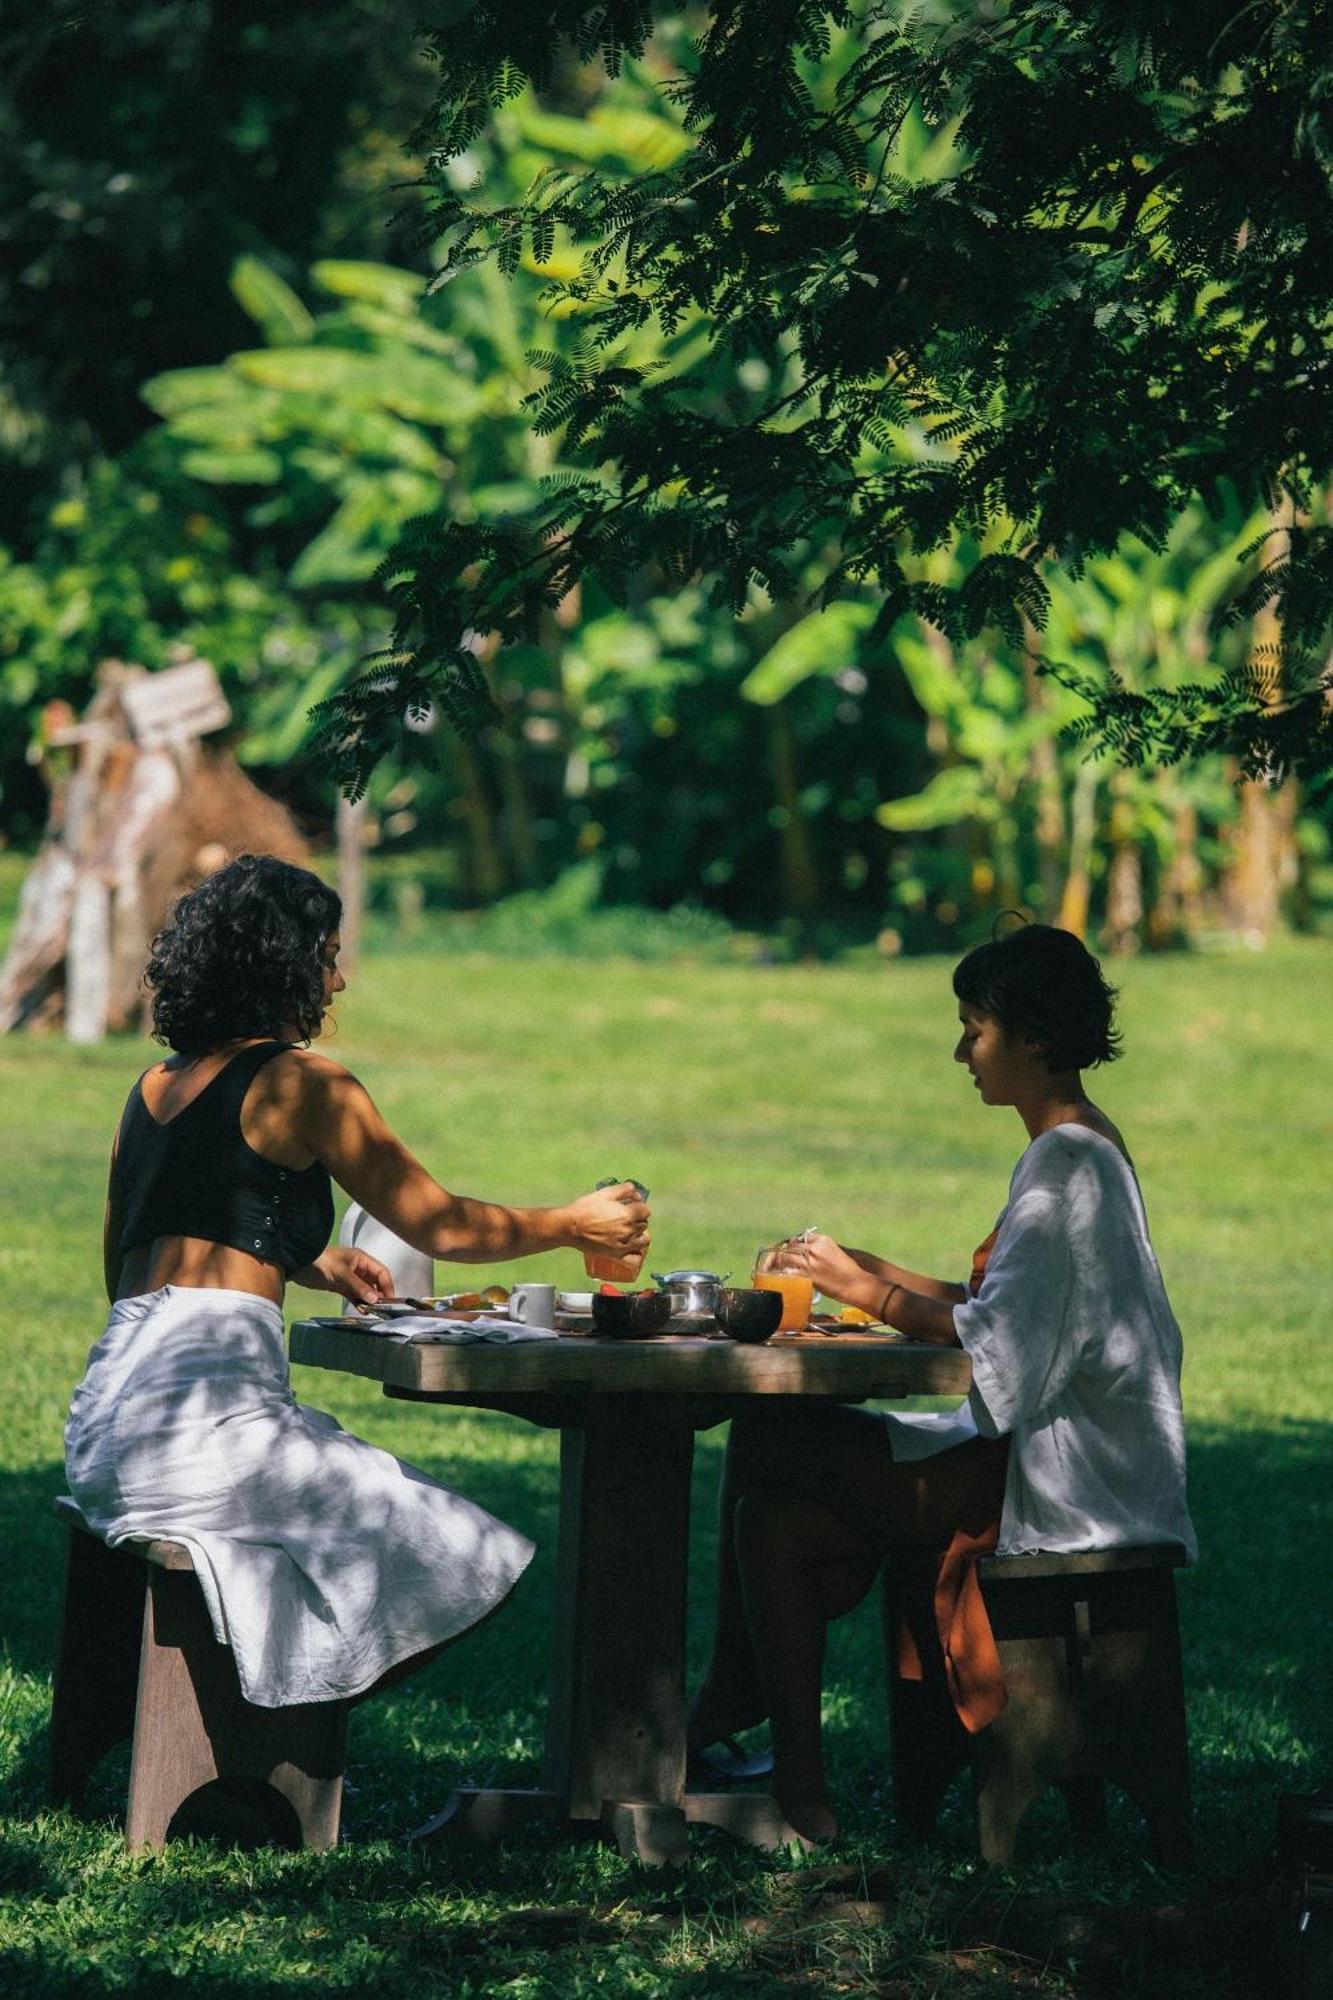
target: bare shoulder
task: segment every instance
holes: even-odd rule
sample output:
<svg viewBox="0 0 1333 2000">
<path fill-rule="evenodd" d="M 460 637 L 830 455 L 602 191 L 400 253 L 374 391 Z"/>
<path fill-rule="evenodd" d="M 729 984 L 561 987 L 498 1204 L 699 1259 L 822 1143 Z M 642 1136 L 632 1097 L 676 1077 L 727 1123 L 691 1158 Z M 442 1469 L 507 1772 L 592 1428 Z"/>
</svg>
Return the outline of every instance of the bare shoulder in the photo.
<svg viewBox="0 0 1333 2000">
<path fill-rule="evenodd" d="M 1125 1159 L 1130 1163 L 1130 1153 L 1126 1142 L 1118 1127 L 1099 1107 L 1089 1104 L 1084 1115 L 1078 1122 L 1115 1146 Z"/>
<path fill-rule="evenodd" d="M 1077 1119 L 1070 1119 L 1050 1129 L 1053 1134 L 1070 1136 L 1089 1132 L 1113 1148 L 1132 1169 L 1133 1163 L 1126 1143 L 1118 1127 L 1098 1107 L 1089 1105 Z"/>
<path fill-rule="evenodd" d="M 314 1049 L 292 1047 L 275 1056 L 260 1072 L 258 1080 L 266 1084 L 273 1100 L 291 1106 L 302 1105 L 308 1107 L 344 1094 L 350 1089 L 361 1090 L 360 1082 L 346 1066 Z"/>
</svg>

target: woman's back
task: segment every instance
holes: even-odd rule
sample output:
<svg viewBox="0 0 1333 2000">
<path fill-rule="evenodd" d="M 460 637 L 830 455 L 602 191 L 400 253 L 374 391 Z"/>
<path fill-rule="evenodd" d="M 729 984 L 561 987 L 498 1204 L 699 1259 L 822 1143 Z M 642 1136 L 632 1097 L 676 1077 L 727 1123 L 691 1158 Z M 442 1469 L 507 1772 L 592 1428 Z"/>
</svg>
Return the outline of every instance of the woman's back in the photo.
<svg viewBox="0 0 1333 2000">
<path fill-rule="evenodd" d="M 289 1273 L 309 1263 L 324 1249 L 333 1225 L 333 1200 L 329 1174 L 317 1161 L 302 1170 L 262 1156 L 246 1139 L 241 1122 L 247 1094 L 262 1069 L 292 1046 L 277 1039 L 244 1045 L 185 1103 L 163 1118 L 149 1109 L 142 1077 L 131 1092 L 121 1122 L 113 1183 L 120 1216 L 118 1247 L 123 1260 L 163 1238 L 190 1238 L 236 1250 Z"/>
</svg>

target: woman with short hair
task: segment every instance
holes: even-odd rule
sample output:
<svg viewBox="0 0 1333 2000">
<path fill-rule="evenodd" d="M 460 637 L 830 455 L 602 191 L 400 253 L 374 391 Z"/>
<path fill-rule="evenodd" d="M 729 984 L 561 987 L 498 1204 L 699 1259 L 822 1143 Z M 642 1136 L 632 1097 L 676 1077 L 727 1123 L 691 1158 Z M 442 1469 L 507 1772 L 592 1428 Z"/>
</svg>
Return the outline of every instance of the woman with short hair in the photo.
<svg viewBox="0 0 1333 2000">
<path fill-rule="evenodd" d="M 179 901 L 146 966 L 156 1037 L 174 1051 L 134 1084 L 115 1138 L 104 1227 L 104 1268 L 112 1311 L 72 1402 L 65 1440 L 69 1489 L 91 1527 L 113 1546 L 129 1538 L 166 1537 L 189 1548 L 218 1639 L 232 1646 L 244 1697 L 265 1708 L 360 1696 L 476 1623 L 504 1598 L 533 1555 L 532 1543 L 472 1503 L 295 1401 L 289 1382 L 281 1306 L 289 1280 L 369 1305 L 393 1294 L 391 1273 L 366 1251 L 331 1245 L 333 1181 L 415 1248 L 435 1258 L 487 1262 L 566 1247 L 630 1257 L 646 1249 L 648 1211 L 630 1182 L 553 1207 L 520 1208 L 449 1193 L 411 1154 L 346 1067 L 310 1048 L 345 980 L 338 967 L 340 900 L 314 873 L 263 855 L 234 860 Z"/>
<path fill-rule="evenodd" d="M 1170 1542 L 1196 1553 L 1185 1496 L 1180 1337 L 1152 1247 L 1138 1183 L 1120 1131 L 1086 1093 L 1080 1071 L 1117 1057 L 1113 992 L 1080 940 L 1061 930 L 1033 923 L 970 952 L 953 973 L 962 1031 L 954 1051 L 985 1104 L 1014 1107 L 1029 1136 L 996 1227 L 977 1253 L 969 1284 L 929 1277 L 813 1232 L 785 1244 L 785 1268 L 807 1274 L 826 1296 L 862 1310 L 913 1340 L 964 1347 L 973 1365 L 969 1399 L 953 1414 L 879 1414 L 811 1401 L 748 1413 L 733 1424 L 722 1488 L 719 1601 L 712 1661 L 691 1707 L 690 1740 L 696 1755 L 767 1716 L 772 1724 L 775 1794 L 792 1829 L 813 1841 L 837 1832 L 821 1760 L 819 1710 L 825 1626 L 864 1598 L 886 1557 L 941 1557 L 933 1600 L 952 1697 L 969 1727 L 985 1726 L 1004 1698 L 972 1563 L 990 1547 L 1007 1554 Z"/>
</svg>

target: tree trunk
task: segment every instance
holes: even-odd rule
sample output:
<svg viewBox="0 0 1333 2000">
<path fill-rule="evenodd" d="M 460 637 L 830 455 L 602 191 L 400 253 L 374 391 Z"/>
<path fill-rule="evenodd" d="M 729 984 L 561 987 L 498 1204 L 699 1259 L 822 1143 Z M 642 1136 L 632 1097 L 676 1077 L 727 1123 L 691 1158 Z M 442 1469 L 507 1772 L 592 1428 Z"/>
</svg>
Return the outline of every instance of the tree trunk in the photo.
<svg viewBox="0 0 1333 2000">
<path fill-rule="evenodd" d="M 813 915 L 820 901 L 820 885 L 809 829 L 800 811 L 795 745 L 792 728 L 783 706 L 780 701 L 767 710 L 774 792 L 780 818 L 779 845 L 783 909 L 805 919 Z"/>
<path fill-rule="evenodd" d="M 1222 884 L 1222 908 L 1227 925 L 1254 946 L 1262 946 L 1279 926 L 1282 893 L 1297 877 L 1294 829 L 1297 801 L 1296 786 L 1290 782 L 1276 790 L 1261 780 L 1247 778 L 1239 784 L 1237 820 L 1228 831 L 1229 863 Z M 1258 661 L 1267 650 L 1281 647 L 1282 633 L 1275 600 L 1270 598 L 1256 614 L 1251 633 L 1251 657 Z M 1266 561 L 1277 564 L 1290 556 L 1290 535 L 1285 525 L 1274 520 Z"/>
<path fill-rule="evenodd" d="M 89 1044 L 101 1041 L 106 1029 L 110 994 L 110 892 L 103 878 L 93 870 L 83 870 L 76 883 L 68 933 L 66 984 L 66 1036 L 72 1043 Z"/>
<path fill-rule="evenodd" d="M 1198 931 L 1201 919 L 1204 872 L 1197 850 L 1198 816 L 1192 802 L 1178 795 L 1174 803 L 1172 853 L 1161 877 L 1147 920 L 1146 930 L 1149 946 L 1160 950 L 1186 942 Z M 1172 784 L 1171 773 L 1158 770 L 1155 780 L 1163 790 Z"/>
<path fill-rule="evenodd" d="M 361 950 L 365 901 L 365 861 L 367 802 L 364 796 L 353 802 L 340 792 L 336 805 L 337 870 L 338 892 L 342 902 L 340 963 L 345 974 L 350 975 L 357 967 Z"/>
<path fill-rule="evenodd" d="M 1107 881 L 1107 897 L 1103 925 L 1104 949 L 1113 955 L 1128 955 L 1138 950 L 1143 917 L 1142 858 L 1136 834 L 1130 793 L 1132 780 L 1127 772 L 1119 771 L 1111 781 L 1112 803 L 1109 826 L 1111 855 Z"/>
<path fill-rule="evenodd" d="M 1062 860 L 1066 837 L 1065 815 L 1057 752 L 1051 735 L 1043 733 L 1034 740 L 1029 757 L 1029 771 L 1035 799 L 1035 838 L 1043 920 L 1049 922 L 1062 903 Z M 1037 670 L 1040 654 L 1038 633 L 1028 620 L 1024 619 L 1023 672 L 1028 713 L 1044 719 L 1048 712 L 1045 689 Z"/>
<path fill-rule="evenodd" d="M 1227 926 L 1255 946 L 1263 945 L 1279 927 L 1283 892 L 1296 881 L 1298 870 L 1294 831 L 1299 789 L 1290 781 L 1276 790 L 1259 780 L 1244 780 L 1238 790 L 1239 809 L 1236 821 L 1228 831 L 1229 862 L 1222 884 L 1222 906 Z"/>
<path fill-rule="evenodd" d="M 506 885 L 504 864 L 496 833 L 493 813 L 478 760 L 470 744 L 451 728 L 446 733 L 448 752 L 454 768 L 458 792 L 453 806 L 464 827 L 466 870 L 469 898 L 475 904 L 485 906 L 495 902 L 504 892 Z"/>
<path fill-rule="evenodd" d="M 61 1004 L 62 977 L 75 885 L 75 870 L 72 856 L 62 847 L 52 844 L 41 851 L 23 880 L 15 924 L 5 962 L 0 971 L 0 1032 L 51 1019 Z"/>
<path fill-rule="evenodd" d="M 1059 902 L 1058 925 L 1082 939 L 1087 936 L 1091 891 L 1091 862 L 1096 826 L 1096 798 L 1101 776 L 1094 763 L 1088 761 L 1079 765 L 1075 778 L 1071 802 L 1068 868 Z"/>
<path fill-rule="evenodd" d="M 501 826 L 511 863 L 511 875 L 522 888 L 534 885 L 538 874 L 538 850 L 532 808 L 523 770 L 521 745 L 510 724 L 494 729 L 490 736 L 495 756 L 501 796 Z"/>
</svg>

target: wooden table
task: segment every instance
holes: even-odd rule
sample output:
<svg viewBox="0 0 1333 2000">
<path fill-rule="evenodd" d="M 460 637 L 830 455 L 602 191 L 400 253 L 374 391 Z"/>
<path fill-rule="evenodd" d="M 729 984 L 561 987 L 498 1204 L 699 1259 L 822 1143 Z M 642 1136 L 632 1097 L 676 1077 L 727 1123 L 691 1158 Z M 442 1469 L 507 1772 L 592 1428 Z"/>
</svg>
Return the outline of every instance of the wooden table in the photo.
<svg viewBox="0 0 1333 2000">
<path fill-rule="evenodd" d="M 501 1409 L 562 1431 L 556 1606 L 542 1790 L 459 1792 L 425 1832 L 449 1826 L 486 1838 L 532 1816 L 608 1824 L 624 1851 L 658 1862 L 683 1859 L 688 1821 L 718 1824 L 761 1845 L 779 1844 L 789 1834 L 768 1795 L 686 1793 L 684 1674 L 690 1479 L 695 1431 L 727 1420 L 758 1396 L 817 1396 L 849 1401 L 967 1393 L 971 1367 L 963 1352 L 872 1333 L 781 1336 L 762 1346 L 688 1335 L 629 1342 L 577 1336 L 519 1344 L 420 1344 L 366 1332 L 351 1322 L 297 1321 L 291 1331 L 291 1360 L 380 1381 L 390 1397 Z"/>
</svg>

